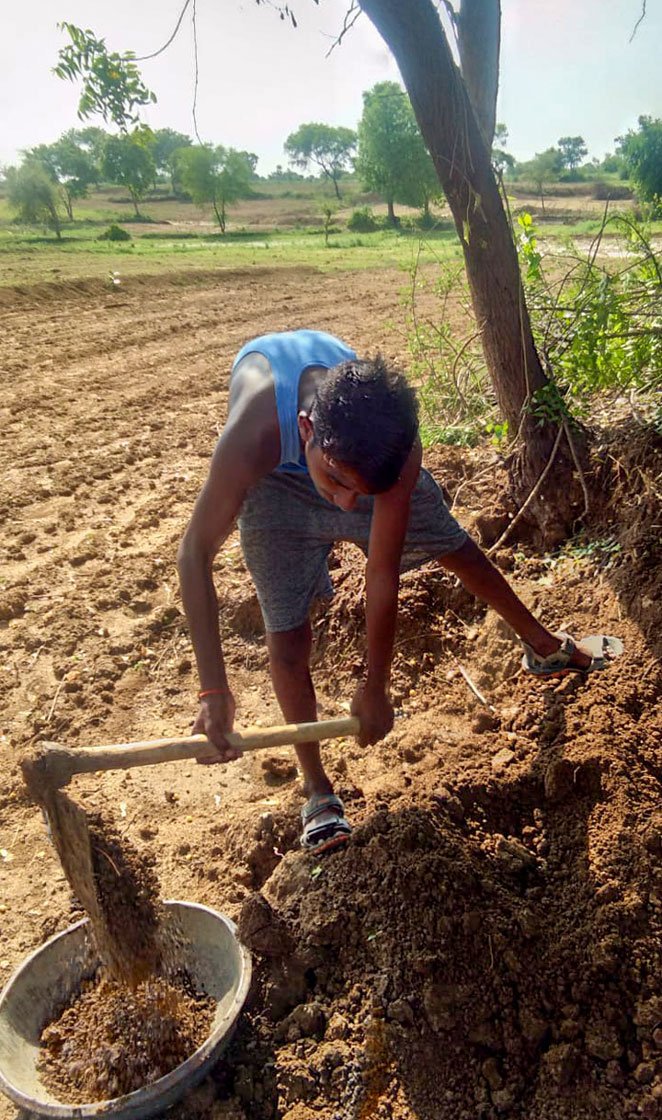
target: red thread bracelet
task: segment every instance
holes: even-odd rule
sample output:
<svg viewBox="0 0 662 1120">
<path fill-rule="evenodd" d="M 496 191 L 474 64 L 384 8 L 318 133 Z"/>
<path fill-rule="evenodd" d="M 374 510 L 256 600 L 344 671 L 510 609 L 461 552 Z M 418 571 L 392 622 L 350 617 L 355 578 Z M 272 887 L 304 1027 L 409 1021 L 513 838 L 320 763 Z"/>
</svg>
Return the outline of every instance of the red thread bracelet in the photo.
<svg viewBox="0 0 662 1120">
<path fill-rule="evenodd" d="M 222 695 L 227 693 L 227 688 L 211 688 L 213 689 L 202 690 L 198 692 L 198 698 L 202 699 L 208 696 L 215 695 Z"/>
</svg>

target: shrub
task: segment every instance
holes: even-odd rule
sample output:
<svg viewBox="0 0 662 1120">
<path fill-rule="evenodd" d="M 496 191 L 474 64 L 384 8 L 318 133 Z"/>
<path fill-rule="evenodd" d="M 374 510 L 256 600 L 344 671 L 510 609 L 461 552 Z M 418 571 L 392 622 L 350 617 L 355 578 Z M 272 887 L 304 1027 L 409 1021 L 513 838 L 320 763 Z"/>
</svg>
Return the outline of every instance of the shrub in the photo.
<svg viewBox="0 0 662 1120">
<path fill-rule="evenodd" d="M 546 276 L 530 216 L 518 219 L 524 232 L 518 239 L 519 256 L 526 267 L 524 277 L 535 336 L 545 350 L 556 379 L 547 386 L 549 401 L 536 401 L 537 409 L 557 408 L 559 392 L 570 411 L 579 417 L 587 413 L 591 399 L 600 393 L 618 397 L 625 394 L 658 400 L 662 383 L 662 270 L 647 227 L 624 215 L 616 215 L 604 222 L 588 253 L 567 248 L 570 265 L 564 277 L 550 281 Z M 623 262 L 616 271 L 598 255 L 605 229 L 620 233 Z"/>
<path fill-rule="evenodd" d="M 419 215 L 415 219 L 415 227 L 424 230 L 432 230 L 437 224 L 437 220 L 433 214 L 428 210 L 422 210 Z"/>
<path fill-rule="evenodd" d="M 593 198 L 600 200 L 627 200 L 633 197 L 632 189 L 624 184 L 610 183 L 599 180 L 593 184 L 592 193 Z"/>
<path fill-rule="evenodd" d="M 127 241 L 132 240 L 131 234 L 126 230 L 116 224 L 111 224 L 101 235 L 100 233 L 98 240 L 121 241 Z"/>
<path fill-rule="evenodd" d="M 364 206 L 354 210 L 347 223 L 347 228 L 354 232 L 372 232 L 380 228 L 380 223 L 369 206 Z"/>
<path fill-rule="evenodd" d="M 418 230 L 429 231 L 435 229 L 442 228 L 444 219 L 438 217 L 430 211 L 421 210 L 418 214 L 405 217 L 399 219 L 400 228 L 413 231 Z"/>
</svg>

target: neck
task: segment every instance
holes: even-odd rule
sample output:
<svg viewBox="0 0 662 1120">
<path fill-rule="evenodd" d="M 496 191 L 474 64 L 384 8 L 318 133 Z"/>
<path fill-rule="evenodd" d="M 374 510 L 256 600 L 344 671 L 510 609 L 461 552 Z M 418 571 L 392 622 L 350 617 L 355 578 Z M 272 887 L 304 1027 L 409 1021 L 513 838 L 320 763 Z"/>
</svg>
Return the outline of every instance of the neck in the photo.
<svg viewBox="0 0 662 1120">
<path fill-rule="evenodd" d="M 310 367 L 305 370 L 300 379 L 298 390 L 298 409 L 307 413 L 311 412 L 314 403 L 317 387 L 321 380 L 328 371 L 323 367 Z"/>
</svg>

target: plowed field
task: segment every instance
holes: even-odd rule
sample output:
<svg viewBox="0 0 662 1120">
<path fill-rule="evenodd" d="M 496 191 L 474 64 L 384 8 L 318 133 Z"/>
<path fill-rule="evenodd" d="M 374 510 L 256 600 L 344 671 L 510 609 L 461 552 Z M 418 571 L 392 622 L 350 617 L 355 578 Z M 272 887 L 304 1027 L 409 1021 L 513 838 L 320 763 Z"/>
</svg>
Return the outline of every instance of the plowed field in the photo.
<svg viewBox="0 0 662 1120">
<path fill-rule="evenodd" d="M 76 779 L 71 788 L 81 804 L 105 812 L 137 847 L 153 852 L 164 896 L 204 902 L 236 918 L 256 957 L 256 988 L 225 1062 L 173 1115 L 188 1120 L 496 1120 L 630 1120 L 662 1116 L 660 674 L 655 647 L 660 592 L 654 538 L 659 541 L 659 510 L 628 536 L 637 503 L 626 480 L 646 487 L 660 465 L 652 451 L 636 478 L 624 460 L 620 507 L 610 509 L 619 554 L 609 562 L 597 546 L 550 563 L 511 548 L 497 558 L 548 624 L 582 635 L 599 629 L 623 638 L 627 653 L 604 674 L 542 683 L 521 675 L 518 649 L 502 625 L 433 567 L 404 577 L 394 682 L 399 719 L 385 742 L 362 751 L 351 741 L 328 746 L 329 767 L 356 829 L 348 849 L 316 861 L 297 850 L 301 785 L 287 748 L 255 755 L 223 768 L 178 764 Z M 381 350 L 406 362 L 405 344 L 388 323 L 399 319 L 400 272 L 321 275 L 300 270 L 257 271 L 165 280 L 134 278 L 113 291 L 91 282 L 2 294 L 0 680 L 0 984 L 29 952 L 78 914 L 36 809 L 26 801 L 16 769 L 17 752 L 40 738 L 84 746 L 185 733 L 195 714 L 196 679 L 175 576 L 176 549 L 225 413 L 227 378 L 233 354 L 247 338 L 268 330 L 314 327 L 341 334 L 360 351 Z M 281 721 L 270 687 L 257 604 L 234 537 L 221 550 L 215 570 L 239 726 Z M 363 661 L 360 563 L 349 548 L 335 557 L 335 603 L 316 619 L 316 676 L 322 715 L 346 713 Z M 486 530 L 502 471 L 495 452 L 446 450 L 428 458 L 468 527 Z M 491 707 L 477 701 L 460 669 L 471 677 Z M 16 1115 L 2 1099 L 1 1120 Z"/>
</svg>

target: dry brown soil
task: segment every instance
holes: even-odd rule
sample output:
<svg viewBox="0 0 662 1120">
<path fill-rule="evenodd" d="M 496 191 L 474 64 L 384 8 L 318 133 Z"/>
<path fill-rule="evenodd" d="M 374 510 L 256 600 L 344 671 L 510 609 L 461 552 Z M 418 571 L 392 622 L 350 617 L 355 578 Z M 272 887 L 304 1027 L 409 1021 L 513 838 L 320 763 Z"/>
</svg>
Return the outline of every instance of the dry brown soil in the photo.
<svg viewBox="0 0 662 1120">
<path fill-rule="evenodd" d="M 178 764 L 77 779 L 71 790 L 88 809 L 105 811 L 125 836 L 154 859 L 165 896 L 208 903 L 236 919 L 255 954 L 256 986 L 230 1052 L 207 1083 L 174 1111 L 176 1117 L 210 1120 L 415 1120 L 598 1120 L 661 1115 L 660 673 L 655 651 L 660 588 L 653 544 L 660 515 L 640 501 L 646 468 L 613 452 L 621 505 L 609 514 L 623 550 L 612 568 L 600 564 L 601 554 L 549 564 L 509 548 L 498 555 L 523 595 L 549 623 L 581 634 L 604 628 L 626 642 L 626 656 L 603 675 L 543 684 L 521 676 L 518 650 L 502 627 L 434 568 L 404 578 L 394 684 L 400 718 L 386 741 L 367 750 L 345 741 L 327 748 L 328 764 L 356 828 L 348 849 L 317 861 L 297 849 L 300 783 L 287 748 L 246 758 L 226 768 Z M 196 683 L 175 577 L 175 551 L 224 415 L 229 361 L 244 339 L 266 330 L 310 326 L 338 332 L 358 348 L 407 357 L 397 330 L 400 273 L 330 275 L 284 270 L 128 282 L 115 292 L 90 283 L 6 295 L 2 315 L 2 492 L 0 862 L 0 983 L 39 944 L 78 913 L 37 812 L 25 799 L 15 764 L 19 750 L 41 738 L 82 746 L 184 732 L 194 716 Z M 239 725 L 279 722 L 268 680 L 259 613 L 234 537 L 220 551 L 216 574 Z M 338 591 L 333 608 L 316 619 L 316 671 L 322 715 L 346 711 L 363 663 L 361 572 L 355 553 L 340 551 L 333 569 Z M 467 525 L 494 534 L 494 494 L 502 473 L 495 451 L 438 453 L 432 460 Z M 483 707 L 466 687 L 460 665 L 483 691 L 495 712 Z M 15 1116 L 3 1100 L 1 1120 Z"/>
</svg>

